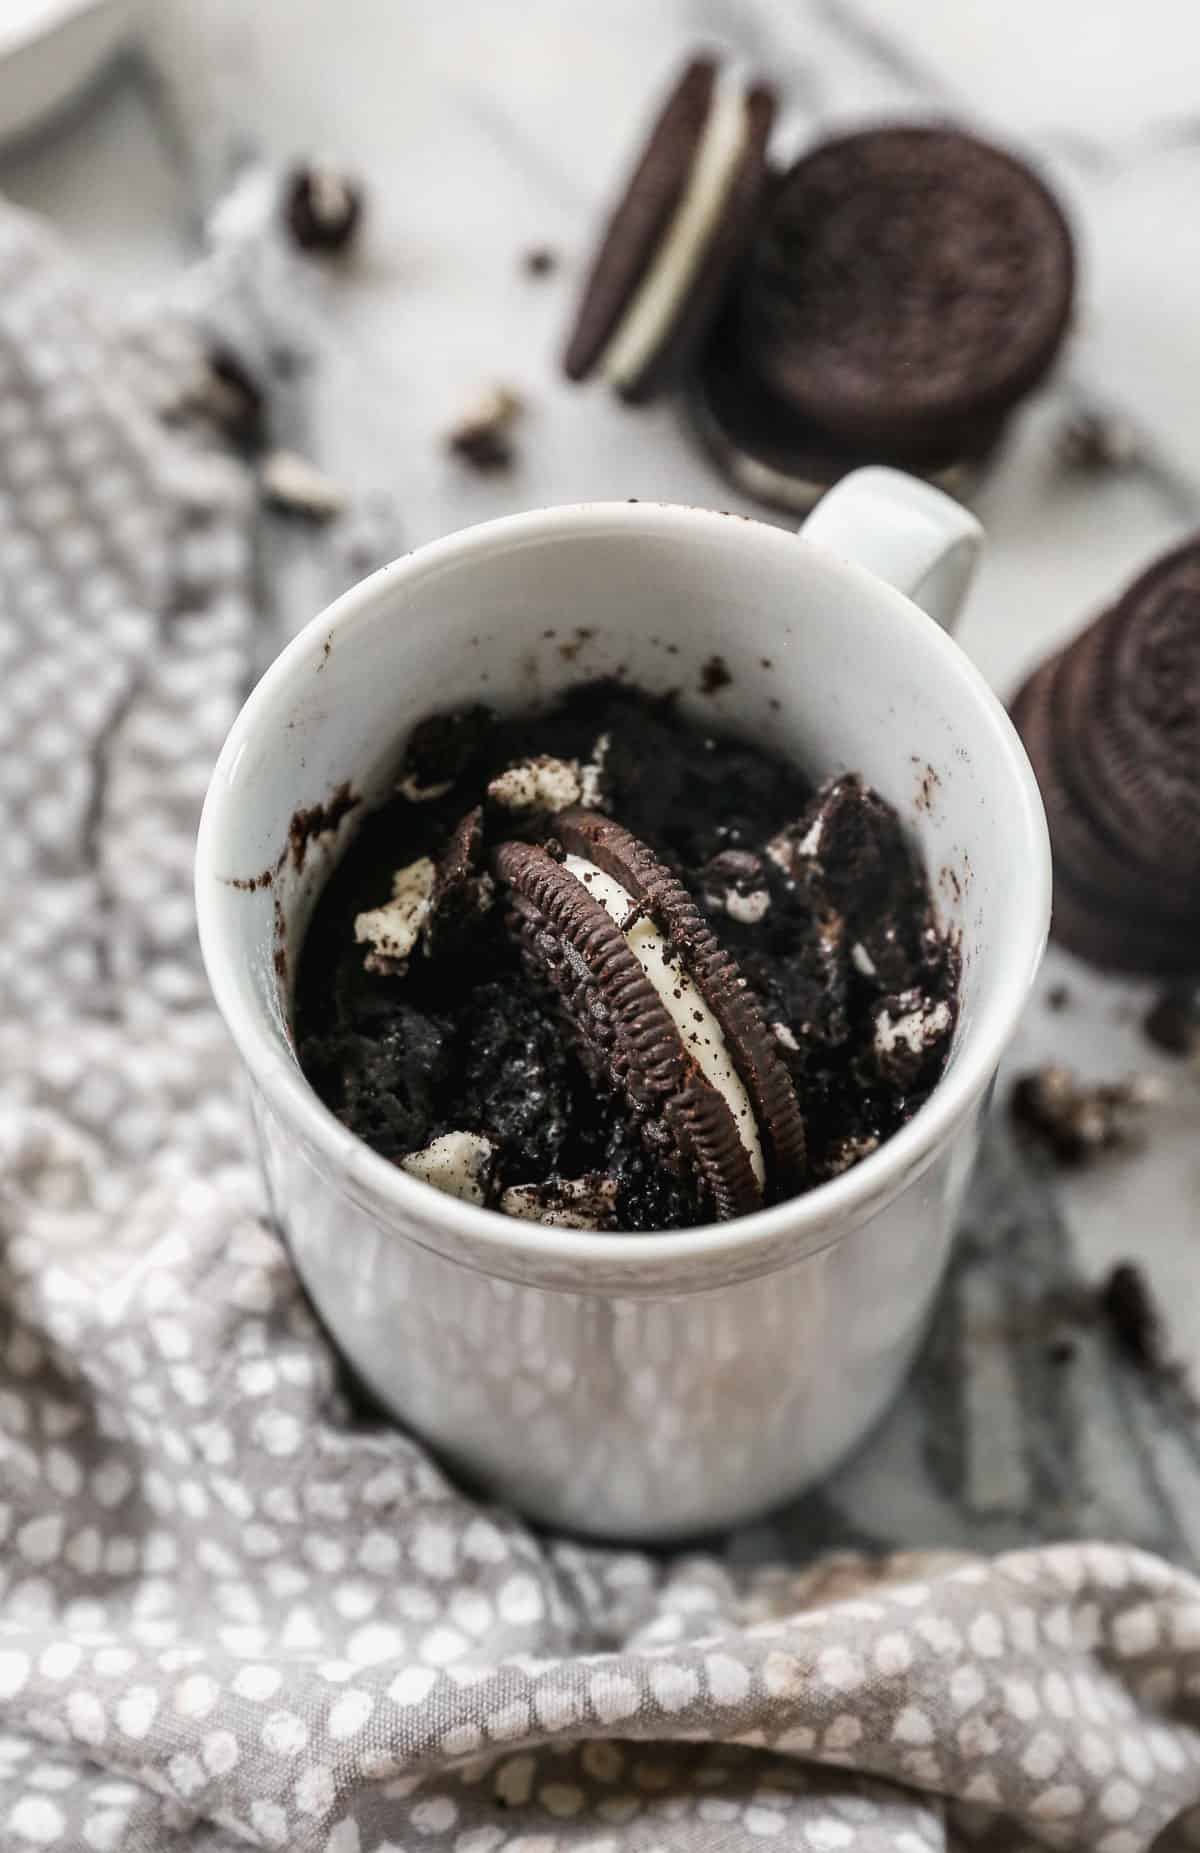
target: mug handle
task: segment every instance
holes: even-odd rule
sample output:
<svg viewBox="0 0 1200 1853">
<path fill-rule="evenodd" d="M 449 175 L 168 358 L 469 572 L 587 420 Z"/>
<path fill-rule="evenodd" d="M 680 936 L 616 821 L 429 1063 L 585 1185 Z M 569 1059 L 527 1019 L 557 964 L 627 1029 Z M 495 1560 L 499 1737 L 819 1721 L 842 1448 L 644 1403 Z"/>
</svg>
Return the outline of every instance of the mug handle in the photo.
<svg viewBox="0 0 1200 1853">
<path fill-rule="evenodd" d="M 922 479 L 880 465 L 858 469 L 841 479 L 821 499 L 799 530 L 803 536 L 858 564 L 908 597 L 949 632 L 955 625 L 978 562 L 983 535 L 979 521 L 960 503 Z"/>
</svg>

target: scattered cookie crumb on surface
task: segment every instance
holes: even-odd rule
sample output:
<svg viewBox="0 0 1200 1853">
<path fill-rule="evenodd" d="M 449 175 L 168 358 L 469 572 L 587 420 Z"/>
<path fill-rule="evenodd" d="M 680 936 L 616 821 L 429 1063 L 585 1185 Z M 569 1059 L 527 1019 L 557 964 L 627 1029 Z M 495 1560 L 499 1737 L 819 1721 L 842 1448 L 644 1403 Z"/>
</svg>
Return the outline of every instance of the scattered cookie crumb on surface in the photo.
<svg viewBox="0 0 1200 1853">
<path fill-rule="evenodd" d="M 339 485 L 316 466 L 297 453 L 284 449 L 274 449 L 263 458 L 259 470 L 259 483 L 265 502 L 276 511 L 320 523 L 332 520 L 345 509 L 346 497 Z"/>
<path fill-rule="evenodd" d="M 1016 1079 L 1010 1097 L 1010 1114 L 1017 1127 L 1050 1151 L 1061 1164 L 1083 1165 L 1105 1150 L 1135 1145 L 1139 1140 L 1146 1111 L 1163 1100 L 1165 1090 L 1155 1076 L 1133 1076 L 1116 1083 L 1089 1083 L 1081 1081 L 1067 1066 L 1051 1063 Z"/>
<path fill-rule="evenodd" d="M 1138 435 L 1131 422 L 1117 412 L 1091 407 L 1079 407 L 1067 418 L 1058 435 L 1056 450 L 1059 463 L 1068 470 L 1089 473 L 1130 470 L 1142 462 L 1142 449 Z"/>
<path fill-rule="evenodd" d="M 294 170 L 287 184 L 284 199 L 284 219 L 297 247 L 309 253 L 335 255 L 345 252 L 356 237 L 362 218 L 365 197 L 361 185 L 333 163 L 315 162 Z"/>
<path fill-rule="evenodd" d="M 452 453 L 476 469 L 484 472 L 510 468 L 516 457 L 511 431 L 525 409 L 522 396 L 507 386 L 496 385 L 483 392 L 447 435 L 447 445 Z"/>
</svg>

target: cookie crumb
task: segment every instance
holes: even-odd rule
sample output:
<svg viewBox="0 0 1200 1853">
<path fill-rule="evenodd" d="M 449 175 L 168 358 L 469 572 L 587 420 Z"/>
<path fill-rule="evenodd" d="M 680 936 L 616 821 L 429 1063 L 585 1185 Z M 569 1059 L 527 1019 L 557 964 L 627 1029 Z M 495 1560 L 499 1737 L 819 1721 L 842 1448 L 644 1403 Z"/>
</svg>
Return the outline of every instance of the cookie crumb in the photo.
<svg viewBox="0 0 1200 1853">
<path fill-rule="evenodd" d="M 1045 1001 L 1047 1009 L 1056 1014 L 1064 1011 L 1069 1007 L 1071 1000 L 1071 994 L 1068 986 L 1064 983 L 1058 983 L 1049 988 L 1046 994 Z"/>
<path fill-rule="evenodd" d="M 367 970 L 380 975 L 403 976 L 407 969 L 409 957 L 431 913 L 437 878 L 435 863 L 428 857 L 421 857 L 393 875 L 391 899 L 382 906 L 356 914 L 354 925 L 356 942 L 371 946 L 364 962 Z"/>
<path fill-rule="evenodd" d="M 295 244 L 305 252 L 326 255 L 340 254 L 347 249 L 357 233 L 362 217 L 364 198 L 361 185 L 332 163 L 319 162 L 295 169 L 287 184 L 284 200 L 284 218 Z"/>
<path fill-rule="evenodd" d="M 513 1186 L 503 1191 L 499 1206 L 502 1212 L 516 1218 L 548 1226 L 579 1230 L 610 1230 L 617 1227 L 616 1204 L 618 1186 L 616 1178 L 594 1173 L 575 1178 L 548 1177 L 543 1183 Z"/>
<path fill-rule="evenodd" d="M 277 512 L 296 516 L 314 523 L 328 522 L 342 512 L 346 503 L 345 495 L 336 482 L 299 454 L 285 449 L 274 449 L 265 456 L 259 469 L 259 482 L 264 501 Z"/>
<path fill-rule="evenodd" d="M 494 802 L 514 811 L 539 809 L 555 812 L 564 810 L 580 801 L 581 793 L 580 771 L 575 761 L 567 762 L 545 755 L 514 764 L 492 780 L 487 787 L 487 796 Z"/>
<path fill-rule="evenodd" d="M 229 347 L 219 344 L 210 347 L 204 356 L 199 375 L 187 397 L 187 408 L 211 420 L 232 443 L 247 450 L 256 449 L 264 441 L 266 420 L 265 396 L 261 387 L 237 355 Z"/>
<path fill-rule="evenodd" d="M 753 852 L 732 849 L 718 852 L 702 870 L 702 893 L 705 906 L 710 913 L 723 913 L 742 925 L 757 925 L 770 909 L 771 899 L 761 860 Z"/>
<path fill-rule="evenodd" d="M 1057 460 L 1065 469 L 1086 473 L 1129 470 L 1142 462 L 1141 445 L 1133 425 L 1118 413 L 1094 407 L 1081 406 L 1071 413 L 1059 432 L 1056 447 Z"/>
<path fill-rule="evenodd" d="M 1060 1064 L 1050 1064 L 1016 1079 L 1010 1097 L 1010 1114 L 1015 1124 L 1049 1150 L 1061 1164 L 1084 1165 L 1102 1151 L 1136 1144 L 1143 1112 L 1163 1099 L 1164 1089 L 1154 1076 L 1134 1076 L 1120 1082 L 1092 1084 L 1080 1081 L 1070 1069 Z"/>
<path fill-rule="evenodd" d="M 446 441 L 451 452 L 479 471 L 486 472 L 511 468 L 515 459 L 515 451 L 511 436 L 512 428 L 525 409 L 521 396 L 505 385 L 497 385 L 487 389 L 449 432 Z"/>
<path fill-rule="evenodd" d="M 496 1154 L 496 1147 L 484 1135 L 463 1131 L 455 1131 L 438 1136 L 424 1148 L 400 1160 L 402 1169 L 442 1192 L 466 1202 L 482 1205 L 485 1201 L 488 1177 Z"/>
<path fill-rule="evenodd" d="M 1162 1321 L 1144 1273 L 1134 1262 L 1123 1262 L 1114 1267 L 1099 1291 L 1098 1303 L 1115 1343 L 1129 1361 L 1142 1371 L 1155 1372 L 1162 1369 L 1166 1361 L 1165 1333 Z"/>
</svg>

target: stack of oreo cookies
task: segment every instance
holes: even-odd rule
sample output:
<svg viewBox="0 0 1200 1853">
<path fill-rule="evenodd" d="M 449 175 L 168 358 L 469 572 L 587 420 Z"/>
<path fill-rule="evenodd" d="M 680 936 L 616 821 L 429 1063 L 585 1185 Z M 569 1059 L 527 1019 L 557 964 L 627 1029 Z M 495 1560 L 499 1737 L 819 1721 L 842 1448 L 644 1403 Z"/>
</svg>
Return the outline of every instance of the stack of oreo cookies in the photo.
<svg viewBox="0 0 1200 1853">
<path fill-rule="evenodd" d="M 833 480 L 863 462 L 890 462 L 959 486 L 994 447 L 1011 412 L 1050 370 L 1070 323 L 1075 269 L 1071 234 L 1055 198 L 1026 164 L 955 127 L 918 125 L 879 127 L 824 141 L 781 174 L 770 172 L 767 152 L 776 99 L 764 84 L 745 90 L 722 75 L 712 58 L 691 63 L 669 98 L 606 230 L 583 291 L 563 364 L 572 380 L 600 372 L 628 402 L 642 402 L 687 379 L 697 429 L 726 474 L 746 492 L 788 508 L 804 508 Z"/>
<path fill-rule="evenodd" d="M 1165 976 L 1200 973 L 1200 538 L 1162 557 L 1077 638 L 1028 677 L 1011 710 L 1026 745 L 1045 798 L 1054 856 L 1054 935 L 1073 951 L 1107 968 Z"/>
</svg>

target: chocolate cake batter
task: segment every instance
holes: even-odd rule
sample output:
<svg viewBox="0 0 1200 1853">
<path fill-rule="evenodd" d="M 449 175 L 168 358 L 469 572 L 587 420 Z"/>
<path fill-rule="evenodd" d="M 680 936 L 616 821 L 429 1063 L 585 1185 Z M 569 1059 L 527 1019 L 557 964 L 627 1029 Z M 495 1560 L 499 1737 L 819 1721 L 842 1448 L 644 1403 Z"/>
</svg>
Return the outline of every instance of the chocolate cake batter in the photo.
<svg viewBox="0 0 1200 1853">
<path fill-rule="evenodd" d="M 536 1221 L 637 1231 L 685 1227 L 780 1200 L 838 1174 L 873 1150 L 918 1110 L 945 1066 L 957 1010 L 958 953 L 936 925 L 927 883 L 893 809 L 852 774 L 818 788 L 780 757 L 685 720 L 674 703 L 607 682 L 587 682 L 535 716 L 499 718 L 480 706 L 429 717 L 410 737 L 394 796 L 370 816 L 321 897 L 303 950 L 295 1007 L 301 1066 L 333 1112 L 385 1157 L 453 1193 Z"/>
</svg>

